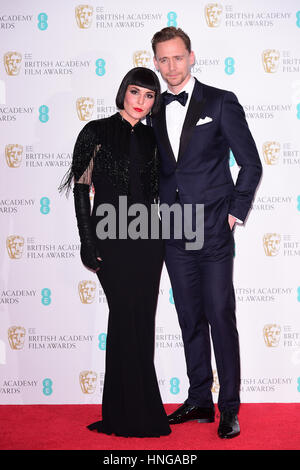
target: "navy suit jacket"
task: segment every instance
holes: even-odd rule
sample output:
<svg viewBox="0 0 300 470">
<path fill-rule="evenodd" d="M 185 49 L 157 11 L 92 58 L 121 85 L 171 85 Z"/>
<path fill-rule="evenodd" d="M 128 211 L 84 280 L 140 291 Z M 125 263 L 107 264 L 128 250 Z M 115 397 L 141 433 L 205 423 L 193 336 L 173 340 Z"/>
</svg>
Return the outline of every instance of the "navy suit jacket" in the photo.
<svg viewBox="0 0 300 470">
<path fill-rule="evenodd" d="M 220 219 L 225 220 L 229 213 L 243 221 L 247 216 L 258 184 L 261 177 L 262 167 L 256 146 L 245 118 L 245 114 L 235 95 L 231 92 L 205 85 L 196 80 L 182 130 L 178 159 L 175 159 L 167 133 L 165 113 L 165 107 L 162 93 L 162 105 L 159 113 L 153 117 L 152 122 L 156 137 L 161 160 L 160 183 L 160 202 L 172 205 L 175 201 L 177 188 L 180 195 L 180 201 L 184 204 L 204 204 L 205 220 L 205 231 L 216 233 L 216 228 Z M 236 184 L 233 183 L 229 165 L 230 148 L 233 152 L 236 162 L 240 168 Z M 196 125 L 199 118 L 211 117 L 211 121 L 201 125 Z"/>
</svg>

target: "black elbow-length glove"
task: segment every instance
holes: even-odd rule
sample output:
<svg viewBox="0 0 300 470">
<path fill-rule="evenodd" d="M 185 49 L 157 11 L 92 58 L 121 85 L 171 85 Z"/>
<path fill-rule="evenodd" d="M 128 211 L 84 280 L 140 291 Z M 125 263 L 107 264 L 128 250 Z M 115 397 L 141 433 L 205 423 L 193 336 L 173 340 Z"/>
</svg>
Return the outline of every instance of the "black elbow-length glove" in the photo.
<svg viewBox="0 0 300 470">
<path fill-rule="evenodd" d="M 92 229 L 90 211 L 91 210 L 89 192 L 89 185 L 87 184 L 75 183 L 73 190 L 76 216 L 81 244 L 80 254 L 83 264 L 88 268 L 94 271 L 98 271 L 100 267 L 99 255 L 96 244 L 95 235 Z"/>
</svg>

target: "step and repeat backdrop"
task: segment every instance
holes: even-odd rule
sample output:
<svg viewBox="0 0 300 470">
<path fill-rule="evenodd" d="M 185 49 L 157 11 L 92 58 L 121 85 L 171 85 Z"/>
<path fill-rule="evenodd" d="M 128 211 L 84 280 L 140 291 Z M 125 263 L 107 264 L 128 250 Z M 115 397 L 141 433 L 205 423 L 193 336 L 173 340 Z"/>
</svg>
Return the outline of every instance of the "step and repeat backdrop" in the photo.
<svg viewBox="0 0 300 470">
<path fill-rule="evenodd" d="M 236 93 L 244 109 L 259 151 L 264 172 L 247 224 L 235 228 L 235 259 L 234 276 L 242 367 L 241 402 L 298 402 L 300 397 L 300 45 L 300 3 L 295 0 L 231 0 L 214 3 L 202 1 L 89 0 L 85 5 L 76 0 L 2 1 L 0 5 L 0 175 L 0 226 L 0 399 L 2 404 L 38 404 L 101 403 L 104 379 L 108 309 L 106 299 L 96 276 L 82 265 L 79 254 L 80 246 L 76 223 L 72 193 L 68 198 L 59 194 L 57 188 L 71 161 L 75 139 L 87 121 L 106 117 L 116 112 L 115 95 L 125 73 L 134 66 L 145 66 L 154 70 L 150 38 L 164 26 L 179 26 L 189 34 L 196 57 L 192 72 L 200 81 Z M 156 343 L 155 362 L 163 403 L 179 403 L 186 399 L 188 385 L 182 340 L 169 279 L 165 267 L 161 281 L 156 323 Z M 214 382 L 212 390 L 217 402 L 219 383 L 213 356 Z M 238 170 L 232 153 L 228 162 L 235 180 Z"/>
</svg>

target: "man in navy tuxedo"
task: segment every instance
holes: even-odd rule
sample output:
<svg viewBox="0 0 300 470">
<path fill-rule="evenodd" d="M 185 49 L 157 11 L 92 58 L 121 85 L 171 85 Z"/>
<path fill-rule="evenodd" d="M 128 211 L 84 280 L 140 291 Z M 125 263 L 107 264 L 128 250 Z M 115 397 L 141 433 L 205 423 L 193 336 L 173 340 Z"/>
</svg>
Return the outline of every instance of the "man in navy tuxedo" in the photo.
<svg viewBox="0 0 300 470">
<path fill-rule="evenodd" d="M 238 417 L 239 406 L 240 372 L 239 344 L 235 313 L 235 298 L 232 278 L 233 274 L 234 241 L 232 231 L 236 221 L 243 223 L 247 217 L 262 171 L 259 155 L 246 121 L 243 109 L 233 93 L 202 84 L 190 74 L 194 59 L 189 37 L 180 28 L 168 27 L 156 33 L 152 40 L 155 67 L 167 84 L 168 90 L 162 94 L 161 110 L 152 120 L 161 159 L 160 190 L 160 203 L 173 204 L 204 204 L 204 243 L 202 249 L 188 251 L 183 240 L 171 239 L 166 241 L 166 266 L 169 274 L 183 339 L 189 381 L 190 385 L 186 401 L 168 417 L 171 425 L 191 420 L 214 422 L 214 407 L 211 390 L 213 379 L 211 364 L 210 333 L 212 339 L 220 387 L 218 402 L 220 417 L 218 435 L 222 438 L 232 438 L 240 433 Z M 230 148 L 240 169 L 234 185 L 229 166 Z"/>
</svg>

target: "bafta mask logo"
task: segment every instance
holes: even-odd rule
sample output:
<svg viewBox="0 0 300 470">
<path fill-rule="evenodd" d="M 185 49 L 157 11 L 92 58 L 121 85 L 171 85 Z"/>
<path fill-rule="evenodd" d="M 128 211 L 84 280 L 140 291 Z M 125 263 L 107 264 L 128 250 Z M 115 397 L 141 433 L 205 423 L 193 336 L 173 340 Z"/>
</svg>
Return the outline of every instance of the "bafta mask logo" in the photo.
<svg viewBox="0 0 300 470">
<path fill-rule="evenodd" d="M 270 73 L 274 73 L 278 70 L 280 54 L 279 51 L 272 49 L 268 49 L 263 51 L 262 55 L 262 59 L 265 72 Z"/>
<path fill-rule="evenodd" d="M 12 168 L 16 168 L 20 167 L 22 159 L 23 147 L 22 145 L 16 144 L 7 144 L 5 148 L 6 164 L 7 162 L 8 167 Z"/>
<path fill-rule="evenodd" d="M 19 74 L 21 65 L 22 57 L 22 55 L 18 52 L 13 51 L 15 52 L 8 52 L 4 54 L 4 63 L 5 69 L 7 74 L 11 76 L 15 76 Z"/>
<path fill-rule="evenodd" d="M 19 350 L 23 349 L 25 340 L 26 332 L 25 328 L 20 326 L 13 326 L 8 329 L 8 338 L 11 349 L 15 350 Z"/>
<path fill-rule="evenodd" d="M 263 244 L 266 256 L 272 257 L 277 255 L 279 251 L 280 247 L 281 238 L 279 234 L 273 233 L 268 233 L 264 235 L 263 240 Z"/>
<path fill-rule="evenodd" d="M 142 50 L 138 51 L 135 51 L 133 55 L 133 63 L 135 67 L 149 67 L 149 66 L 151 63 L 151 55 L 148 51 Z"/>
<path fill-rule="evenodd" d="M 76 104 L 77 113 L 80 120 L 85 121 L 89 121 L 92 117 L 94 106 L 94 99 L 89 97 L 81 97 L 77 99 Z"/>
<path fill-rule="evenodd" d="M 97 379 L 97 375 L 95 372 L 91 371 L 82 371 L 79 376 L 79 380 L 82 392 L 85 394 L 91 394 L 95 392 L 96 388 Z"/>
<path fill-rule="evenodd" d="M 220 388 L 217 372 L 216 370 L 213 370 L 213 382 L 212 387 L 211 389 L 212 393 L 219 393 Z"/>
<path fill-rule="evenodd" d="M 95 297 L 96 287 L 96 283 L 97 282 L 84 280 L 79 282 L 78 286 L 78 290 L 80 299 L 83 304 L 90 304 L 94 301 Z"/>
<path fill-rule="evenodd" d="M 281 328 L 279 325 L 273 324 L 268 324 L 264 326 L 263 331 L 264 340 L 267 347 L 277 347 L 278 345 L 280 340 Z"/>
<path fill-rule="evenodd" d="M 221 17 L 223 9 L 222 5 L 221 5 L 217 3 L 210 3 L 205 6 L 205 16 L 207 24 L 209 27 L 214 28 L 220 26 L 221 21 Z"/>
<path fill-rule="evenodd" d="M 12 235 L 7 237 L 6 241 L 6 245 L 9 257 L 12 259 L 19 259 L 22 257 L 24 244 L 24 238 L 20 236 L 16 235 Z"/>
<path fill-rule="evenodd" d="M 76 20 L 78 27 L 82 29 L 89 29 L 92 23 L 93 11 L 93 7 L 89 5 L 80 5 L 75 8 L 75 14 Z"/>
<path fill-rule="evenodd" d="M 268 141 L 263 144 L 263 153 L 265 161 L 267 165 L 275 165 L 278 163 L 280 155 L 280 143 L 273 141 Z"/>
</svg>

